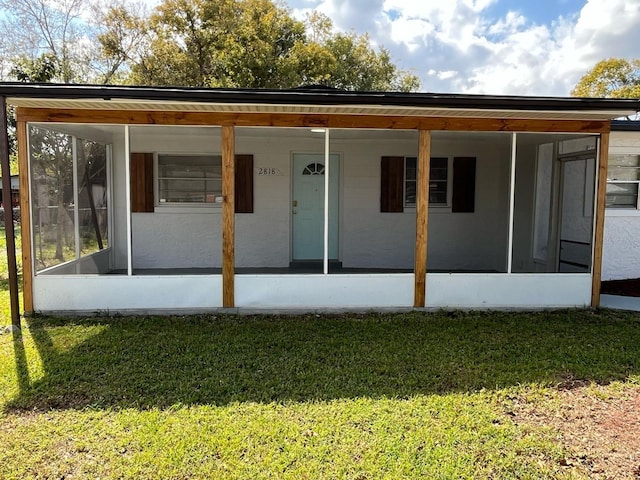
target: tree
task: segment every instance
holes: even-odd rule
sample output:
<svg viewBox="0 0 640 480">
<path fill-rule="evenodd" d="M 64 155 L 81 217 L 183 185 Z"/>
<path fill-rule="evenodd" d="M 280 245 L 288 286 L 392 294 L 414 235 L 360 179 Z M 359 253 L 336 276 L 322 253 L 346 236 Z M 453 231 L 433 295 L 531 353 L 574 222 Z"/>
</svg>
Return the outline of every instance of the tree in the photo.
<svg viewBox="0 0 640 480">
<path fill-rule="evenodd" d="M 640 59 L 629 60 L 617 58 L 610 58 L 599 62 L 589 71 L 582 77 L 571 93 L 572 96 L 583 97 L 640 98 Z"/>
<path fill-rule="evenodd" d="M 31 60 L 23 56 L 14 61 L 10 74 L 21 82 L 47 82 L 56 76 L 58 69 L 58 64 L 57 59 L 54 55 L 46 53 L 34 60 Z M 17 148 L 15 130 L 16 132 L 16 123 L 14 107 L 8 105 L 7 109 L 8 135 L 10 162 L 10 174 L 18 174 Z"/>
<path fill-rule="evenodd" d="M 138 60 L 131 63 L 130 82 L 139 84 L 217 87 L 272 88 L 290 88 L 308 84 L 321 84 L 326 86 L 352 90 L 416 90 L 420 83 L 416 76 L 400 70 L 392 63 L 388 51 L 381 49 L 375 50 L 370 46 L 368 37 L 354 34 L 333 34 L 331 21 L 325 16 L 315 14 L 309 17 L 306 24 L 293 18 L 288 10 L 270 0 L 165 0 L 145 24 L 136 26 L 146 39 L 147 51 L 141 53 Z M 119 51 L 118 42 L 110 43 L 105 40 L 115 36 L 104 36 L 100 38 L 106 56 Z"/>
<path fill-rule="evenodd" d="M 148 48 L 147 40 L 148 36 L 146 21 L 149 15 L 145 5 L 141 3 L 128 3 L 118 0 L 115 4 L 101 3 L 94 10 L 98 32 L 97 37 L 99 48 L 98 58 L 94 70 L 101 72 L 99 76 L 99 83 L 107 84 L 114 83 L 125 83 L 129 77 L 131 65 L 139 62 L 142 55 Z"/>
<path fill-rule="evenodd" d="M 46 53 L 54 57 L 58 66 L 54 79 L 65 83 L 86 81 L 88 77 L 86 69 L 81 67 L 87 63 L 87 53 L 90 49 L 88 39 L 91 35 L 91 28 L 86 19 L 90 17 L 84 0 L 0 0 L 0 7 L 3 11 L 3 18 L 0 22 L 0 31 L 5 39 L 11 39 L 10 43 L 4 41 L 2 46 L 4 58 L 19 59 L 34 61 Z"/>
</svg>

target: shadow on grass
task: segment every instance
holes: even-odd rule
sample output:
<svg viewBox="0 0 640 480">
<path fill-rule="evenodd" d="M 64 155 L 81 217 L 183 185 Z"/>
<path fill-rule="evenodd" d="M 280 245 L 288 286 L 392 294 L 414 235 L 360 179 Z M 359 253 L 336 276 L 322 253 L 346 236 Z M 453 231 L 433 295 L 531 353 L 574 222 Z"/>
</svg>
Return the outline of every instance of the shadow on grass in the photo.
<svg viewBox="0 0 640 480">
<path fill-rule="evenodd" d="M 28 362 L 22 334 L 21 330 L 13 330 L 12 333 L 13 338 L 14 356 L 16 370 L 16 374 L 18 382 L 18 387 L 21 394 L 29 391 L 30 387 L 30 377 L 28 367 Z"/>
<path fill-rule="evenodd" d="M 58 409 L 91 407 L 144 408 L 207 404 L 224 405 L 234 402 L 280 402 L 380 396 L 403 397 L 419 394 L 477 391 L 534 382 L 549 384 L 588 381 L 603 383 L 640 374 L 640 317 L 616 312 L 569 311 L 532 313 L 459 313 L 375 315 L 324 317 L 177 317 L 99 318 L 79 321 L 34 318 L 27 324 L 44 366 L 44 378 L 35 382 L 21 381 L 21 393 L 5 409 Z M 73 332 L 99 325 L 99 332 L 72 345 Z"/>
</svg>

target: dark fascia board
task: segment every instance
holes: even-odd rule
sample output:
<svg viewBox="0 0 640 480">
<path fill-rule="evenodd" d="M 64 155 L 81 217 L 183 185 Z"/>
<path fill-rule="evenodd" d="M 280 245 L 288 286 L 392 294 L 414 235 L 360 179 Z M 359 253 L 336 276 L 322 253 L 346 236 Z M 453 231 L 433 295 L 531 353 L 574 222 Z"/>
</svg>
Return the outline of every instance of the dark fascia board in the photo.
<svg viewBox="0 0 640 480">
<path fill-rule="evenodd" d="M 619 99 L 555 97 L 507 96 L 433 93 L 375 92 L 357 92 L 315 87 L 284 90 L 262 89 L 231 89 L 209 88 L 130 86 L 83 85 L 69 84 L 29 84 L 14 82 L 0 83 L 0 96 L 16 98 L 69 99 L 101 99 L 105 100 L 118 99 L 172 101 L 213 103 L 253 103 L 281 105 L 294 104 L 321 105 L 369 105 L 415 107 L 456 108 L 498 110 L 549 111 L 572 110 L 607 110 L 640 111 L 640 99 Z"/>
<path fill-rule="evenodd" d="M 640 131 L 640 120 L 611 120 L 611 131 Z"/>
</svg>

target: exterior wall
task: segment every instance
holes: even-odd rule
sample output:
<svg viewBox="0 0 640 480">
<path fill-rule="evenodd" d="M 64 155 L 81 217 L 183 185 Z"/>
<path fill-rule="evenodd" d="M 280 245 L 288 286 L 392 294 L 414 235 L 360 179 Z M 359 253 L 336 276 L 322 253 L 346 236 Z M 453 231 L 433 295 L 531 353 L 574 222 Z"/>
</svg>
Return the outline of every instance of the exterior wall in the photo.
<svg viewBox="0 0 640 480">
<path fill-rule="evenodd" d="M 602 281 L 635 278 L 640 278 L 640 211 L 636 210 L 607 209 L 605 215 L 605 222 L 603 252 L 603 268 Z M 625 153 L 640 153 L 640 132 L 614 132 L 610 136 L 610 154 Z"/>
<path fill-rule="evenodd" d="M 426 302 L 428 307 L 437 308 L 496 308 L 500 309 L 519 308 L 527 309 L 585 307 L 591 305 L 591 274 L 548 274 L 428 274 L 426 287 L 427 295 Z"/>
<path fill-rule="evenodd" d="M 414 279 L 413 274 L 368 274 L 362 275 L 237 275 L 235 279 L 236 287 L 236 306 L 240 308 L 273 309 L 356 309 L 411 308 L 413 304 L 413 289 Z"/>
<path fill-rule="evenodd" d="M 187 276 L 175 275 L 157 276 L 95 275 L 43 275 L 35 277 L 33 283 L 34 307 L 36 311 L 46 313 L 61 312 L 144 312 L 156 310 L 167 313 L 183 310 L 209 310 L 222 307 L 222 277 L 218 275 L 205 275 Z"/>
<path fill-rule="evenodd" d="M 341 138 L 337 133 L 331 143 L 331 152 L 341 155 L 340 242 L 340 259 L 345 267 L 412 268 L 415 245 L 415 208 L 401 213 L 380 213 L 380 157 L 386 155 L 417 156 L 417 139 L 405 132 L 396 139 L 379 139 L 375 132 L 364 132 L 360 138 Z M 473 156 L 477 158 L 476 185 L 476 207 L 474 213 L 451 213 L 449 208 L 430 208 L 428 259 L 430 269 L 466 269 L 500 271 L 505 270 L 508 223 L 508 184 L 510 136 L 505 134 L 498 144 L 494 139 L 480 138 L 472 142 L 433 135 L 432 156 Z M 291 188 L 290 165 L 292 153 L 322 153 L 324 149 L 323 135 L 305 136 L 296 131 L 287 137 L 282 129 L 240 129 L 236 129 L 236 153 L 254 155 L 254 172 L 262 167 L 276 168 L 278 175 L 262 176 L 254 173 L 254 214 L 236 214 L 236 266 L 241 267 L 287 267 L 291 258 Z M 133 213 L 133 268 L 221 267 L 221 209 L 214 207 L 173 207 L 159 206 L 154 213 Z M 203 135 L 185 135 L 176 127 L 174 132 L 157 134 L 152 127 L 131 127 L 131 151 L 136 152 L 215 153 L 220 151 L 220 135 L 217 129 L 203 129 Z M 125 198 L 124 182 L 118 182 L 115 198 Z M 122 233 L 125 219 L 118 211 L 115 215 L 120 226 L 116 231 Z M 116 168 L 116 175 L 123 176 L 123 168 Z M 122 265 L 122 253 L 120 249 L 117 264 Z"/>
<path fill-rule="evenodd" d="M 222 275 L 169 275 L 165 276 L 85 275 L 44 275 L 34 278 L 34 299 L 36 311 L 46 313 L 74 313 L 107 312 L 112 313 L 193 312 L 214 311 L 222 307 Z M 371 275 L 236 275 L 236 308 L 240 311 L 311 311 L 411 309 L 413 301 L 413 274 L 375 274 Z M 495 309 L 583 307 L 590 304 L 591 276 L 587 274 L 543 274 L 543 282 L 539 274 L 436 274 L 426 275 L 428 309 L 454 308 Z"/>
<path fill-rule="evenodd" d="M 112 217 L 113 229 L 111 243 L 113 251 L 113 265 L 114 269 L 127 269 L 127 227 L 126 182 L 126 156 L 124 126 L 121 133 L 113 136 L 112 141 L 112 174 L 111 178 L 112 190 L 111 200 L 112 204 Z"/>
</svg>

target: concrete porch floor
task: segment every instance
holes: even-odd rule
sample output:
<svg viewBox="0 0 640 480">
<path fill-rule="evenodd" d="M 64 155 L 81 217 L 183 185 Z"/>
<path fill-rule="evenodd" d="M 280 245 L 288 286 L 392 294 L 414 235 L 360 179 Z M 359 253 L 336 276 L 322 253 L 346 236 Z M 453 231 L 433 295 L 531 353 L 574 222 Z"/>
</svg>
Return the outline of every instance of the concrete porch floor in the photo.
<svg viewBox="0 0 640 480">
<path fill-rule="evenodd" d="M 269 268 L 264 267 L 252 268 L 236 268 L 235 273 L 240 275 L 244 274 L 251 275 L 265 275 L 272 274 L 276 275 L 293 274 L 322 274 L 322 267 L 314 266 L 295 267 Z M 157 269 L 133 268 L 133 275 L 222 275 L 222 268 L 165 268 Z M 348 268 L 330 265 L 329 274 L 364 274 L 379 273 L 383 274 L 404 273 L 413 273 L 413 269 L 395 269 L 373 268 Z M 124 269 L 110 271 L 109 274 L 126 275 L 127 271 Z"/>
</svg>

